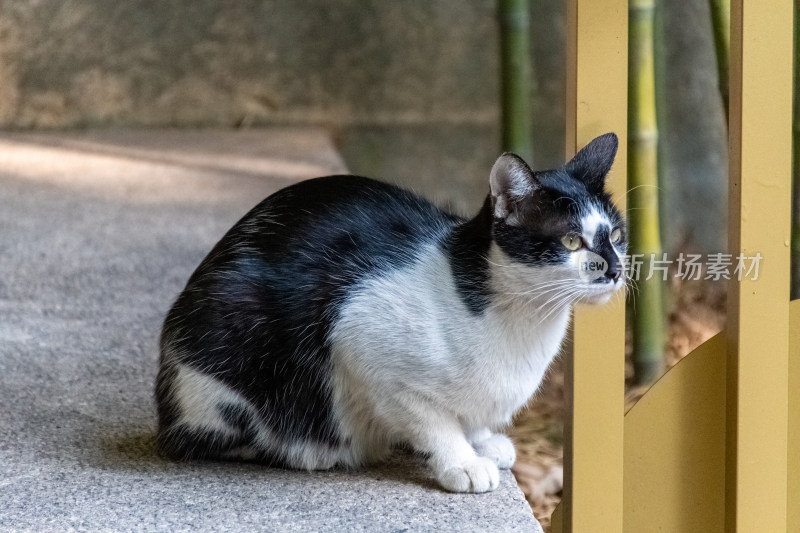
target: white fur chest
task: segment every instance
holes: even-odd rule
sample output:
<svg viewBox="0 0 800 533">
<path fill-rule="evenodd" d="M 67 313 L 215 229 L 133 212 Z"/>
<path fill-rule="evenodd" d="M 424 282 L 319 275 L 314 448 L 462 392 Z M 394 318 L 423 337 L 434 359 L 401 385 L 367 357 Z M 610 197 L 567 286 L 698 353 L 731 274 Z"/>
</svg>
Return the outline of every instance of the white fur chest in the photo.
<svg viewBox="0 0 800 533">
<path fill-rule="evenodd" d="M 347 386 L 361 388 L 357 395 L 366 401 L 380 404 L 382 399 L 390 398 L 396 402 L 411 402 L 417 397 L 457 416 L 466 429 L 486 427 L 496 428 L 509 423 L 513 413 L 526 403 L 538 387 L 550 362 L 559 350 L 569 319 L 569 308 L 549 314 L 522 299 L 491 306 L 479 315 L 469 312 L 457 292 L 447 259 L 437 248 L 431 247 L 423 260 L 410 267 L 362 283 L 344 305 L 331 334 L 334 362 L 338 376 L 347 375 Z"/>
<path fill-rule="evenodd" d="M 509 316 L 509 311 L 492 308 L 481 317 L 471 320 L 474 324 L 462 332 L 461 342 L 453 342 L 453 348 L 461 353 L 461 357 L 469 370 L 465 374 L 464 387 L 461 398 L 468 407 L 461 415 L 473 425 L 495 428 L 510 423 L 512 415 L 528 402 L 538 388 L 553 358 L 559 351 L 569 320 L 569 311 L 561 312 L 539 324 L 540 317 L 529 309 L 514 310 L 513 313 L 528 313 Z M 471 398 L 467 391 L 471 391 L 480 398 Z"/>
</svg>

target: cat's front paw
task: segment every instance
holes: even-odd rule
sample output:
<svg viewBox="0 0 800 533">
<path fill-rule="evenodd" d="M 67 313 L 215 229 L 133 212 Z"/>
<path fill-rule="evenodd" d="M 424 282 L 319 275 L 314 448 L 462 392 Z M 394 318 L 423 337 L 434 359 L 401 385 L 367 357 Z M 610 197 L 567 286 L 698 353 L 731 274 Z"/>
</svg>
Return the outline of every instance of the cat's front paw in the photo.
<svg viewBox="0 0 800 533">
<path fill-rule="evenodd" d="M 479 493 L 488 492 L 496 489 L 499 483 L 499 472 L 495 463 L 490 459 L 483 457 L 477 457 L 470 460 L 463 465 L 456 467 L 452 467 L 443 471 L 438 477 L 439 483 L 446 489 L 453 492 L 470 492 Z"/>
<path fill-rule="evenodd" d="M 500 469 L 507 469 L 512 467 L 515 462 L 516 454 L 513 443 L 507 436 L 500 434 L 493 434 L 488 438 L 474 444 L 474 449 L 478 455 L 492 460 Z"/>
</svg>

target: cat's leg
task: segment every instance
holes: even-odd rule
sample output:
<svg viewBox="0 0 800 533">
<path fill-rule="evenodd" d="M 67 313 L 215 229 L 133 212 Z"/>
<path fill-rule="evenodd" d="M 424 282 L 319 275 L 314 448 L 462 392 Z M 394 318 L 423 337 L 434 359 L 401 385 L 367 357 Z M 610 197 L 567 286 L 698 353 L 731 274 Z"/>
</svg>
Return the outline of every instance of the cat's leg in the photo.
<svg viewBox="0 0 800 533">
<path fill-rule="evenodd" d="M 477 455 L 491 459 L 500 469 L 507 469 L 512 467 L 516 459 L 516 453 L 513 443 L 510 438 L 503 434 L 493 433 L 487 428 L 484 428 L 470 432 L 467 436 Z"/>
<path fill-rule="evenodd" d="M 455 492 L 470 492 L 480 493 L 495 490 L 499 483 L 499 474 L 497 466 L 491 459 L 478 456 L 466 436 L 459 422 L 454 418 L 427 412 L 424 421 L 417 420 L 423 424 L 415 425 L 409 439 L 415 449 L 428 455 L 428 463 L 438 481 L 445 489 Z"/>
</svg>

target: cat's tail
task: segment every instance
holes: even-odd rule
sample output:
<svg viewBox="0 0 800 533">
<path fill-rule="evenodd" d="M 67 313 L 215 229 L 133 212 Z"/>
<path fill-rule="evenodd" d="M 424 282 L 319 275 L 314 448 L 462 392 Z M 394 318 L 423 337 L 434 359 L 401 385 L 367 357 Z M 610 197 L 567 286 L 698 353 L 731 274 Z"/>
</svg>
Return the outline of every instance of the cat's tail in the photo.
<svg viewBox="0 0 800 533">
<path fill-rule="evenodd" d="M 235 392 L 217 380 L 184 364 L 162 364 L 157 379 L 156 392 L 159 420 L 157 444 L 160 453 L 167 457 L 179 460 L 224 458 L 234 449 L 241 447 L 245 444 L 248 419 L 243 399 Z"/>
<path fill-rule="evenodd" d="M 270 425 L 263 417 L 260 410 L 241 393 L 226 383 L 210 369 L 197 366 L 185 347 L 179 342 L 173 342 L 168 335 L 163 335 L 160 367 L 156 383 L 156 399 L 159 419 L 157 445 L 161 454 L 169 458 L 179 460 L 212 459 L 252 461 L 270 465 L 308 470 L 327 469 L 339 464 L 353 466 L 360 463 L 361 457 L 355 455 L 350 442 L 327 442 L 304 435 L 287 433 L 280 424 Z"/>
</svg>

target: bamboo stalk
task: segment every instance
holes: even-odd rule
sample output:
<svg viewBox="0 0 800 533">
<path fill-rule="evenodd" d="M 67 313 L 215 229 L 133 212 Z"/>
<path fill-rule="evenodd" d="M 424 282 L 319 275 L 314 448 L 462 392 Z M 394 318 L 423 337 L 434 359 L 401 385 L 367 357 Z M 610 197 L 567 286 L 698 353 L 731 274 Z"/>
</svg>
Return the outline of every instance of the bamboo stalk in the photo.
<svg viewBox="0 0 800 533">
<path fill-rule="evenodd" d="M 727 123 L 729 110 L 729 58 L 730 36 L 730 0 L 710 0 L 711 17 L 717 61 L 719 90 L 722 98 L 725 112 L 725 118 Z"/>
<path fill-rule="evenodd" d="M 800 31 L 796 26 L 800 18 L 800 2 L 794 2 L 794 18 L 795 22 L 794 37 L 794 73 L 793 116 L 793 145 L 792 150 L 793 154 L 792 171 L 792 216 L 791 239 L 791 276 L 790 295 L 791 299 L 800 299 L 800 293 Z"/>
<path fill-rule="evenodd" d="M 529 0 L 498 0 L 498 17 L 500 25 L 502 133 L 502 150 L 516 153 L 530 163 L 533 156 L 531 94 L 532 67 L 530 49 L 530 9 Z"/>
<path fill-rule="evenodd" d="M 650 263 L 649 259 L 654 256 L 660 259 L 661 246 L 658 215 L 657 144 L 658 137 L 655 106 L 654 43 L 653 34 L 655 5 L 653 0 L 629 0 L 629 72 L 628 149 L 630 254 L 644 254 L 645 259 L 638 282 L 638 292 L 634 295 L 632 317 L 634 383 L 639 384 L 650 383 L 661 374 L 663 363 L 664 325 L 663 298 L 663 281 L 660 273 L 656 273 L 648 281 Z"/>
</svg>

